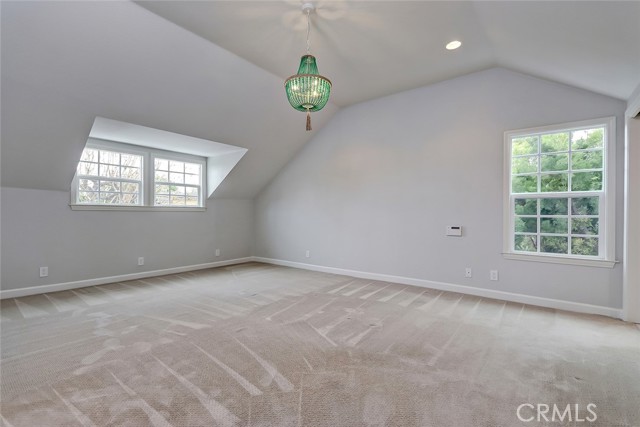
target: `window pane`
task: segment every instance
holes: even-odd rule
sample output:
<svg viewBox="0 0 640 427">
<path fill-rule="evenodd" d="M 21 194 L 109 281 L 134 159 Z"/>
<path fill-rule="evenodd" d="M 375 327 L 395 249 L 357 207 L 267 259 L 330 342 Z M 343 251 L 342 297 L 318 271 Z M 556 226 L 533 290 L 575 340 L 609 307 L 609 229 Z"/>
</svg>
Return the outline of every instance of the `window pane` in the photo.
<svg viewBox="0 0 640 427">
<path fill-rule="evenodd" d="M 602 150 L 598 150 L 594 151 L 580 151 L 572 153 L 572 170 L 591 169 L 597 169 L 602 168 L 603 164 L 603 154 Z"/>
<path fill-rule="evenodd" d="M 604 128 L 594 128 L 596 129 L 581 130 L 572 132 L 572 149 L 575 150 L 583 149 L 596 148 L 603 147 L 603 142 Z"/>
<path fill-rule="evenodd" d="M 154 163 L 155 170 L 160 170 L 167 171 L 169 170 L 168 165 L 168 160 L 155 158 Z"/>
<path fill-rule="evenodd" d="M 181 206 L 185 205 L 185 197 L 183 196 L 173 196 L 173 194 L 170 198 L 170 202 L 171 206 Z"/>
<path fill-rule="evenodd" d="M 169 178 L 168 176 L 168 172 L 156 171 L 155 174 L 155 181 L 158 182 L 168 182 Z"/>
<path fill-rule="evenodd" d="M 541 155 L 541 171 L 564 171 L 568 170 L 568 154 L 553 154 L 549 155 Z"/>
<path fill-rule="evenodd" d="M 171 194 L 180 195 L 184 195 L 185 193 L 185 187 L 183 186 L 172 186 L 171 190 Z"/>
<path fill-rule="evenodd" d="M 512 176 L 512 193 L 518 193 L 537 192 L 537 176 L 533 175 L 526 176 Z"/>
<path fill-rule="evenodd" d="M 184 172 L 184 162 L 181 162 L 172 160 L 170 161 L 169 162 L 169 170 L 173 172 Z"/>
<path fill-rule="evenodd" d="M 156 196 L 155 199 L 155 205 L 162 206 L 168 206 L 169 204 L 169 196 Z"/>
<path fill-rule="evenodd" d="M 568 218 L 541 218 L 540 223 L 540 228 L 542 233 L 563 234 L 568 234 Z"/>
<path fill-rule="evenodd" d="M 99 176 L 107 177 L 112 178 L 119 178 L 120 176 L 120 167 L 116 166 L 100 164 L 99 167 Z"/>
<path fill-rule="evenodd" d="M 567 215 L 568 211 L 568 199 L 564 198 L 547 198 L 543 199 L 540 199 L 540 215 Z"/>
<path fill-rule="evenodd" d="M 572 234 L 598 235 L 599 231 L 599 218 L 572 218 Z"/>
<path fill-rule="evenodd" d="M 568 151 L 569 147 L 569 133 L 567 132 L 552 134 L 542 135 L 541 140 L 541 152 L 545 153 L 548 152 L 553 152 Z"/>
<path fill-rule="evenodd" d="M 106 193 L 101 192 L 99 195 L 100 203 L 109 204 L 120 204 L 120 193 Z"/>
<path fill-rule="evenodd" d="M 187 196 L 192 196 L 197 197 L 199 194 L 199 189 L 195 187 L 186 187 L 186 192 Z"/>
<path fill-rule="evenodd" d="M 97 176 L 98 174 L 98 163 L 79 162 L 77 171 L 78 175 L 86 175 Z"/>
<path fill-rule="evenodd" d="M 572 249 L 572 254 L 579 255 L 594 256 L 598 256 L 598 247 L 599 239 L 597 238 L 574 237 L 571 239 Z"/>
<path fill-rule="evenodd" d="M 598 215 L 599 211 L 599 197 L 587 197 L 583 198 L 572 198 L 572 209 L 571 211 L 572 215 Z"/>
<path fill-rule="evenodd" d="M 89 148 L 85 148 L 83 151 L 81 158 L 81 161 L 96 162 L 98 162 L 98 150 Z"/>
<path fill-rule="evenodd" d="M 514 249 L 518 251 L 537 252 L 537 236 L 533 235 L 515 235 L 514 242 Z"/>
<path fill-rule="evenodd" d="M 521 137 L 512 139 L 512 155 L 515 156 L 519 155 L 536 154 L 538 153 L 538 136 L 528 136 L 526 137 Z"/>
<path fill-rule="evenodd" d="M 537 199 L 515 199 L 514 203 L 515 215 L 537 215 Z"/>
<path fill-rule="evenodd" d="M 512 174 L 533 173 L 538 171 L 538 156 L 527 156 L 525 157 L 516 157 L 512 159 Z"/>
<path fill-rule="evenodd" d="M 121 194 L 121 203 L 124 204 L 131 205 L 135 205 L 139 204 L 139 196 L 138 194 L 130 193 L 125 193 Z"/>
<path fill-rule="evenodd" d="M 139 193 L 139 184 L 137 183 L 128 183 L 124 182 L 120 184 L 121 188 L 122 193 Z"/>
<path fill-rule="evenodd" d="M 115 165 L 119 165 L 120 163 L 120 153 L 110 151 L 100 150 L 100 155 L 99 159 L 100 163 L 105 163 Z"/>
<path fill-rule="evenodd" d="M 196 163 L 185 163 L 185 171 L 186 173 L 199 175 L 201 171 L 201 165 Z"/>
<path fill-rule="evenodd" d="M 82 191 L 78 193 L 78 203 L 85 203 L 94 204 L 98 202 L 98 193 L 96 192 L 86 192 Z"/>
<path fill-rule="evenodd" d="M 200 177 L 197 175 L 186 174 L 185 177 L 185 183 L 195 185 L 199 185 L 200 183 Z"/>
<path fill-rule="evenodd" d="M 541 192 L 563 192 L 567 191 L 568 187 L 568 174 L 551 174 L 547 175 L 541 175 Z"/>
<path fill-rule="evenodd" d="M 123 153 L 121 156 L 121 161 L 122 166 L 134 167 L 138 168 L 141 167 L 142 161 L 142 156 L 138 155 L 129 154 Z"/>
<path fill-rule="evenodd" d="M 121 171 L 121 177 L 126 179 L 139 180 L 141 179 L 141 169 L 136 167 L 123 167 Z"/>
<path fill-rule="evenodd" d="M 101 180 L 100 183 L 100 191 L 103 192 L 119 192 L 120 190 L 120 182 L 115 181 L 111 181 Z"/>
<path fill-rule="evenodd" d="M 546 236 L 541 236 L 541 252 L 549 253 L 568 254 L 568 237 Z"/>
<path fill-rule="evenodd" d="M 514 222 L 516 232 L 522 232 L 537 233 L 537 218 L 530 218 L 516 217 Z"/>
<path fill-rule="evenodd" d="M 169 181 L 172 183 L 184 183 L 184 174 L 180 173 L 169 173 Z"/>
<path fill-rule="evenodd" d="M 169 194 L 169 186 L 165 185 L 156 185 L 155 188 L 155 193 L 158 194 Z"/>
<path fill-rule="evenodd" d="M 189 206 L 199 206 L 199 202 L 198 197 L 187 197 L 186 200 L 186 204 Z"/>
<path fill-rule="evenodd" d="M 584 172 L 576 173 L 572 174 L 572 191 L 594 191 L 602 189 L 602 171 L 595 171 L 593 172 Z"/>
<path fill-rule="evenodd" d="M 99 181 L 95 180 L 83 179 L 79 179 L 78 185 L 80 191 L 98 191 Z"/>
</svg>

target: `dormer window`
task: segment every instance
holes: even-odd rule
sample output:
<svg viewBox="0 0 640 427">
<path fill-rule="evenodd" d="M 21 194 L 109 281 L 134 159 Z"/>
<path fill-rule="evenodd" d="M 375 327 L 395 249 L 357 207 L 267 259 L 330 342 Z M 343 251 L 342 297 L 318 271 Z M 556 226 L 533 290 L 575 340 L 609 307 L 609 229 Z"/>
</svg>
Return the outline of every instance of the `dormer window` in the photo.
<svg viewBox="0 0 640 427">
<path fill-rule="evenodd" d="M 205 207 L 206 158 L 108 141 L 90 140 L 83 151 L 72 186 L 72 207 L 76 209 L 99 208 L 124 208 L 128 207 L 181 209 Z"/>
</svg>

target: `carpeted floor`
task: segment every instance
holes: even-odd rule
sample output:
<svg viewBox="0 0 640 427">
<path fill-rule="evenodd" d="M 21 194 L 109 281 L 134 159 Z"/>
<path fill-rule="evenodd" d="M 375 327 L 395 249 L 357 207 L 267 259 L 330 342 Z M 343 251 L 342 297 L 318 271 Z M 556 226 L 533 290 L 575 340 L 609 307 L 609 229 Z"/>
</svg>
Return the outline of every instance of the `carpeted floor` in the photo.
<svg viewBox="0 0 640 427">
<path fill-rule="evenodd" d="M 582 315 L 421 288 L 254 263 L 240 265 L 2 301 L 1 425 L 18 427 L 59 426 L 331 426 L 480 426 L 557 425 L 640 426 L 640 328 L 606 317 Z M 538 404 L 549 405 L 548 420 L 519 421 L 516 410 L 520 405 L 522 419 L 535 418 Z M 551 419 L 554 404 L 563 412 L 569 404 L 572 413 Z M 592 402 L 596 420 L 586 408 Z"/>
</svg>

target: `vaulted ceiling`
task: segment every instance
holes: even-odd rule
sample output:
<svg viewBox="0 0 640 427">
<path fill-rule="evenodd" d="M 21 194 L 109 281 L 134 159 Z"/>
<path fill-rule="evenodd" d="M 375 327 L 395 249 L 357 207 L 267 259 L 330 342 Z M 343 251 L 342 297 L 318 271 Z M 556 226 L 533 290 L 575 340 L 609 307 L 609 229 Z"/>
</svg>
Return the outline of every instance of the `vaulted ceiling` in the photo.
<svg viewBox="0 0 640 427">
<path fill-rule="evenodd" d="M 214 194 L 215 197 L 254 197 L 340 107 L 492 67 L 500 66 L 626 100 L 640 80 L 640 2 L 545 2 L 317 1 L 317 13 L 312 16 L 311 50 L 318 58 L 319 70 L 334 82 L 330 105 L 313 116 L 314 132 L 304 132 L 304 115 L 291 109 L 284 96 L 283 79 L 294 73 L 305 48 L 306 23 L 298 0 L 282 1 L 27 2 L 1 1 L 2 186 L 68 191 L 75 167 L 95 117 L 99 116 L 248 148 L 247 154 Z M 446 51 L 443 44 L 457 38 L 464 43 L 458 51 Z"/>
<path fill-rule="evenodd" d="M 499 66 L 586 89 L 621 99 L 627 99 L 640 81 L 640 1 L 590 1 L 338 1 L 310 0 L 316 7 L 316 13 L 312 15 L 311 50 L 318 58 L 320 71 L 334 82 L 333 101 L 340 107 L 447 79 L 491 67 Z M 299 56 L 305 52 L 306 19 L 301 10 L 302 0 L 281 1 L 139 1 L 142 6 L 283 78 L 295 73 Z M 461 40 L 463 44 L 458 51 L 446 51 L 444 45 L 451 40 Z"/>
</svg>

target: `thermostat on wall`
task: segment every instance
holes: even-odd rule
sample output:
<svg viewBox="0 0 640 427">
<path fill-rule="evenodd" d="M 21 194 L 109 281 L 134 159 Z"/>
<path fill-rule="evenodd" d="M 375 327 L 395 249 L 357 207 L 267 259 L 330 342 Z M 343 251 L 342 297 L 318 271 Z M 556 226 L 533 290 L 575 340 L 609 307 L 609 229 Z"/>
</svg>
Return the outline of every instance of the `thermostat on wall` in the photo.
<svg viewBox="0 0 640 427">
<path fill-rule="evenodd" d="M 462 235 L 462 226 L 447 226 L 446 231 L 446 235 L 448 236 L 452 236 L 461 237 Z"/>
</svg>

